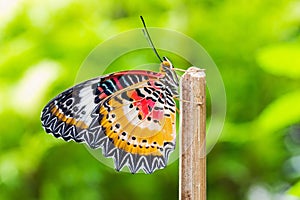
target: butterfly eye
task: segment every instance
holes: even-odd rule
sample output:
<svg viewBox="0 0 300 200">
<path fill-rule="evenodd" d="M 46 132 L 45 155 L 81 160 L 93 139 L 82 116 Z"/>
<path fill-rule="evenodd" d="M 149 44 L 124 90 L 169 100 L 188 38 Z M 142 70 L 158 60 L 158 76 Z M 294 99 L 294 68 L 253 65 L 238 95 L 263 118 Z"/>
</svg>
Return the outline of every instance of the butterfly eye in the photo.
<svg viewBox="0 0 300 200">
<path fill-rule="evenodd" d="M 163 57 L 162 66 L 167 67 L 172 69 L 173 67 L 172 63 L 165 57 Z"/>
<path fill-rule="evenodd" d="M 169 62 L 167 61 L 163 61 L 162 64 L 164 66 L 170 67 L 171 66 Z"/>
</svg>

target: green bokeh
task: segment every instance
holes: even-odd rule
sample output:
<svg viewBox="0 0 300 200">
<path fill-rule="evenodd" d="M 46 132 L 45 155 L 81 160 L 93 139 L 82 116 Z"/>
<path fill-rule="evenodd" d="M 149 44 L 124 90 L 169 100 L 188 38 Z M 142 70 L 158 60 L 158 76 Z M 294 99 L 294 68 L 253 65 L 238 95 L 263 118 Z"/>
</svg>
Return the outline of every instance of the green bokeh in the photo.
<svg viewBox="0 0 300 200">
<path fill-rule="evenodd" d="M 149 27 L 169 28 L 184 33 L 201 44 L 213 58 L 223 77 L 227 98 L 227 115 L 224 129 L 218 142 L 208 156 L 208 200 L 233 200 L 274 199 L 279 196 L 286 200 L 300 198 L 300 104 L 300 33 L 300 3 L 294 0 L 278 1 L 233 1 L 229 0 L 217 1 L 156 1 L 98 1 L 94 0 L 40 1 L 35 0 L 15 1 L 1 1 L 0 12 L 0 148 L 0 199 L 117 199 L 123 200 L 178 199 L 178 162 L 173 163 L 163 170 L 156 171 L 153 175 L 118 173 L 97 161 L 83 146 L 72 142 L 68 143 L 58 140 L 44 132 L 39 121 L 40 111 L 50 99 L 73 84 L 82 63 L 92 49 L 102 42 L 119 33 L 141 27 L 139 16 L 143 15 Z M 141 50 L 139 58 L 129 55 L 131 63 L 156 60 L 155 56 Z M 128 59 L 121 58 L 114 64 L 120 66 L 128 66 Z M 177 67 L 187 68 L 186 64 L 176 60 L 172 63 Z"/>
</svg>

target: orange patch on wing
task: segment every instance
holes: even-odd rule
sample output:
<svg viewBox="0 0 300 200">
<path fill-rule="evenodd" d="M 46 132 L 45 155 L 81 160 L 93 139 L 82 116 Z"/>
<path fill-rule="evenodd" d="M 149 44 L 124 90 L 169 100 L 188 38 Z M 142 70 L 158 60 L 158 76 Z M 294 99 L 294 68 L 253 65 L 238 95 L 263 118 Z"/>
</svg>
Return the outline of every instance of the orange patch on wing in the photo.
<svg viewBox="0 0 300 200">
<path fill-rule="evenodd" d="M 101 124 L 105 130 L 106 135 L 113 140 L 113 143 L 116 147 L 133 154 L 163 156 L 159 148 L 164 148 L 164 142 L 174 142 L 176 136 L 175 129 L 175 113 L 169 117 L 165 117 L 161 128 L 159 131 L 155 130 L 151 130 L 147 128 L 142 128 L 131 123 L 124 115 L 122 109 L 117 109 L 119 110 L 112 111 L 117 117 L 117 123 L 120 124 L 120 129 L 117 130 L 111 127 L 115 127 L 115 123 L 108 122 L 105 116 L 102 118 Z M 106 108 L 102 107 L 101 106 L 100 111 L 102 115 L 106 116 L 109 114 Z M 123 140 L 121 139 L 123 138 L 121 134 L 123 131 L 127 133 L 127 139 Z M 113 101 L 114 106 L 119 107 L 115 104 L 119 104 L 115 101 Z M 132 139 L 133 137 L 137 138 L 133 141 Z M 142 142 L 146 140 L 148 142 Z"/>
<path fill-rule="evenodd" d="M 83 129 L 87 129 L 88 127 L 89 126 L 82 121 L 81 120 L 77 120 L 71 117 L 67 117 L 67 116 L 63 114 L 65 113 L 60 112 L 58 108 L 56 106 L 51 109 L 51 113 L 55 116 L 61 121 L 65 122 L 65 123 L 70 125 L 74 125 L 79 128 Z"/>
</svg>

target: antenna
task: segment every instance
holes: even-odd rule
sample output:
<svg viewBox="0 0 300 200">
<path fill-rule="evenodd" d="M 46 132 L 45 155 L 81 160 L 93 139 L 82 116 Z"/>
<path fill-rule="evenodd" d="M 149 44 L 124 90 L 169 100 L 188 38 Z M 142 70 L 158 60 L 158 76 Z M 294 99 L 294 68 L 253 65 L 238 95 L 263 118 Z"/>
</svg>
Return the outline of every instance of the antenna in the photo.
<svg viewBox="0 0 300 200">
<path fill-rule="evenodd" d="M 142 16 L 140 16 L 142 22 L 144 27 L 143 32 L 145 36 L 148 40 L 150 44 L 150 45 L 152 48 L 154 52 L 160 61 L 160 62 L 164 62 L 163 61 L 159 55 L 152 41 L 148 31 L 144 20 Z"/>
</svg>

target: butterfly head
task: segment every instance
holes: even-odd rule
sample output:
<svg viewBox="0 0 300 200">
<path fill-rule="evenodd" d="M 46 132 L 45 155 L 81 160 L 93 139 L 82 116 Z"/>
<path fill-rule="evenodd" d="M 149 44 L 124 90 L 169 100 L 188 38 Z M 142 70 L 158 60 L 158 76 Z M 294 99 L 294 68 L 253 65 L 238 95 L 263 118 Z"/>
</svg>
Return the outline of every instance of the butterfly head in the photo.
<svg viewBox="0 0 300 200">
<path fill-rule="evenodd" d="M 174 95 L 177 95 L 178 93 L 179 80 L 177 75 L 171 62 L 165 57 L 163 57 L 163 59 L 161 63 L 160 69 L 160 73 L 164 74 L 164 77 L 161 81 L 165 83 L 171 90 Z"/>
<path fill-rule="evenodd" d="M 163 59 L 161 63 L 160 71 L 163 72 L 164 72 L 168 71 L 173 70 L 173 66 L 171 62 L 165 57 L 163 57 Z"/>
</svg>

